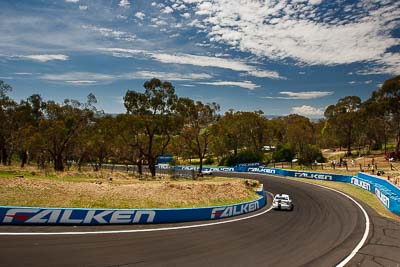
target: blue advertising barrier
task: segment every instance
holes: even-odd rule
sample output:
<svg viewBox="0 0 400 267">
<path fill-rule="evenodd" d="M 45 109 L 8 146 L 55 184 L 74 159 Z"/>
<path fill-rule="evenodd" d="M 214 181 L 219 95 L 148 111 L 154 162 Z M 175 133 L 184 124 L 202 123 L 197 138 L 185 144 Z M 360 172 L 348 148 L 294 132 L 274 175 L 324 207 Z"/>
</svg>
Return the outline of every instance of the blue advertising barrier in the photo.
<svg viewBox="0 0 400 267">
<path fill-rule="evenodd" d="M 384 179 L 374 176 L 359 172 L 356 177 L 352 177 L 351 183 L 354 185 L 369 191 L 376 195 L 376 196 L 384 206 L 392 212 L 396 214 L 400 215 L 400 189 L 395 186 L 388 181 Z"/>
<path fill-rule="evenodd" d="M 327 173 L 313 172 L 288 170 L 258 166 L 253 166 L 245 164 L 241 164 L 234 167 L 203 168 L 203 170 L 228 171 L 268 174 L 298 178 L 305 178 L 310 179 L 331 181 L 348 183 L 359 187 L 369 191 L 377 197 L 387 209 L 396 214 L 400 215 L 400 189 L 386 180 L 378 177 L 359 172 L 356 177 L 352 176 L 343 175 Z M 177 166 L 177 168 L 196 168 L 197 171 L 199 167 L 187 166 Z"/>
<path fill-rule="evenodd" d="M 314 172 L 295 171 L 291 170 L 286 170 L 274 168 L 256 167 L 249 167 L 247 168 L 237 168 L 237 171 L 258 173 L 273 174 L 281 176 L 285 176 L 298 178 L 302 178 L 322 180 L 335 181 L 346 182 L 350 183 L 351 176 L 347 176 L 343 175 L 333 174 Z"/>
<path fill-rule="evenodd" d="M 387 209 L 396 214 L 400 215 L 400 189 L 395 186 L 388 181 L 384 179 L 366 174 L 361 172 L 356 177 L 344 175 L 325 173 L 300 171 L 286 170 L 273 168 L 257 167 L 247 167 L 249 168 L 240 167 L 235 169 L 240 172 L 247 172 L 271 174 L 290 177 L 332 181 L 339 182 L 349 183 L 369 191 L 377 197 Z"/>
<path fill-rule="evenodd" d="M 0 224 L 10 224 L 51 225 L 69 224 L 76 225 L 93 225 L 116 224 L 139 224 L 162 223 L 169 223 L 210 220 L 231 217 L 255 211 L 266 205 L 266 199 L 262 188 L 256 192 L 261 196 L 256 200 L 232 205 L 197 208 L 163 209 L 91 209 L 69 208 L 50 208 L 20 207 L 0 206 Z"/>
<path fill-rule="evenodd" d="M 189 165 L 185 166 L 170 166 L 158 164 L 157 166 L 156 164 L 156 168 L 163 169 L 168 169 L 183 170 L 192 171 L 190 170 L 198 171 L 200 167 L 196 166 Z M 202 170 L 205 171 L 214 171 L 229 172 L 233 172 L 235 171 L 235 167 L 218 166 L 216 167 L 203 167 Z"/>
</svg>

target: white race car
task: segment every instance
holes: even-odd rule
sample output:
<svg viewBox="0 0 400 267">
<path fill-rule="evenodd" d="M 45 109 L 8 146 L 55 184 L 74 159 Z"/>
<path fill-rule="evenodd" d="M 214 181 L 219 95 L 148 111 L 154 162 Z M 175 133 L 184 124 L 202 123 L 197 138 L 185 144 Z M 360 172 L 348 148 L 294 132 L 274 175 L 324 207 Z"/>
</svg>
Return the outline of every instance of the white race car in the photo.
<svg viewBox="0 0 400 267">
<path fill-rule="evenodd" d="M 275 196 L 272 205 L 274 209 L 278 209 L 280 210 L 284 209 L 292 211 L 294 207 L 291 199 L 288 194 L 278 194 L 276 195 Z"/>
<path fill-rule="evenodd" d="M 209 176 L 213 175 L 212 171 L 210 170 L 202 170 L 201 174 L 202 172 L 202 175 L 211 175 Z"/>
</svg>

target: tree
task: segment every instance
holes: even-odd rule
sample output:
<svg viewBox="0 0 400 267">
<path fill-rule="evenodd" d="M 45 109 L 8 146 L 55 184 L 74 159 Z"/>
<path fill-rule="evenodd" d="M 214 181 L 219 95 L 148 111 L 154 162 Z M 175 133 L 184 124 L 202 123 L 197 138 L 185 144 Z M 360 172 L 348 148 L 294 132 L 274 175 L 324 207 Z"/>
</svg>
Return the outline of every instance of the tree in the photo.
<svg viewBox="0 0 400 267">
<path fill-rule="evenodd" d="M 391 127 L 396 137 L 396 154 L 399 159 L 400 157 L 400 75 L 393 78 L 386 80 L 378 91 L 375 91 L 372 93 L 371 100 L 379 104 L 381 109 L 379 114 L 387 119 L 391 123 Z"/>
<path fill-rule="evenodd" d="M 315 144 L 315 137 L 314 130 L 313 126 L 308 118 L 295 114 L 284 117 L 286 128 L 286 141 L 289 143 L 294 145 L 297 152 L 299 152 L 300 156 L 304 153 L 305 146 L 308 144 Z"/>
<path fill-rule="evenodd" d="M 86 145 L 87 149 L 86 151 L 88 160 L 91 162 L 94 170 L 97 171 L 102 168 L 103 164 L 112 156 L 113 148 L 117 134 L 115 130 L 115 119 L 109 115 L 98 117 L 93 119 L 93 123 L 87 126 L 88 131 L 89 135 L 86 141 Z"/>
<path fill-rule="evenodd" d="M 194 102 L 193 100 L 186 98 L 182 98 L 178 100 L 177 109 L 182 117 L 184 125 L 181 135 L 182 139 L 189 151 L 194 153 L 200 159 L 199 173 L 201 173 L 204 159 L 208 150 L 208 146 L 210 141 L 210 131 L 209 126 L 218 119 L 217 113 L 220 107 L 216 103 L 208 104 L 204 104 L 200 101 Z"/>
<path fill-rule="evenodd" d="M 360 122 L 360 113 L 361 99 L 357 96 L 348 96 L 340 99 L 339 100 L 336 105 L 330 105 L 325 111 L 325 116 L 327 117 L 328 123 L 331 129 L 339 140 L 347 147 L 347 154 L 351 156 L 351 147 L 355 139 L 357 132 L 358 126 Z"/>
<path fill-rule="evenodd" d="M 142 175 L 142 169 L 144 157 L 143 153 L 142 153 L 145 141 L 143 133 L 142 124 L 138 116 L 134 116 L 130 114 L 121 114 L 116 117 L 116 131 L 118 134 L 114 143 L 116 144 L 115 150 L 115 154 L 118 155 L 119 159 L 125 162 L 137 165 L 139 174 Z"/>
<path fill-rule="evenodd" d="M 372 145 L 379 146 L 384 145 L 384 149 L 386 154 L 388 140 L 392 135 L 393 132 L 391 128 L 390 112 L 386 109 L 384 104 L 380 102 L 377 98 L 371 98 L 366 101 L 362 103 L 360 110 L 361 120 L 361 127 L 363 130 L 360 135 L 360 141 L 359 139 L 360 146 L 366 143 L 371 147 Z"/>
<path fill-rule="evenodd" d="M 213 129 L 213 133 L 217 136 L 214 140 L 215 145 L 213 145 L 215 151 L 220 150 L 219 154 L 224 153 L 226 155 L 232 152 L 236 156 L 241 149 L 249 150 L 255 152 L 260 152 L 266 141 L 267 142 L 271 142 L 267 132 L 267 128 L 268 122 L 261 111 L 249 112 L 235 112 L 231 110 L 224 114 L 224 116 L 220 118 Z"/>
<path fill-rule="evenodd" d="M 11 115 L 16 105 L 15 101 L 9 98 L 10 97 L 6 94 L 12 91 L 12 87 L 0 80 L 0 126 L 1 124 L 0 131 L 0 159 L 2 164 L 5 165 L 9 164 L 11 160 L 10 150 L 12 150 L 10 143 L 12 136 L 12 126 Z"/>
<path fill-rule="evenodd" d="M 278 144 L 275 151 L 273 152 L 272 157 L 275 162 L 292 162 L 292 161 L 294 158 L 296 153 L 295 150 L 291 144 Z"/>
<path fill-rule="evenodd" d="M 152 176 L 155 176 L 155 172 L 156 158 L 164 153 L 171 139 L 171 135 L 179 129 L 176 118 L 176 106 L 178 98 L 175 93 L 175 89 L 170 82 L 163 82 L 155 78 L 144 83 L 145 92 L 141 93 L 134 91 L 128 90 L 124 98 L 124 104 L 128 113 L 139 118 L 138 122 L 142 130 L 138 145 L 140 152 L 146 159 Z"/>
<path fill-rule="evenodd" d="M 19 105 L 16 106 L 12 116 L 13 136 L 12 140 L 13 140 L 15 149 L 18 153 L 20 157 L 22 169 L 27 162 L 29 157 L 34 157 L 36 153 L 32 146 L 32 138 L 31 138 L 38 129 L 39 123 L 42 118 L 43 120 L 43 111 L 45 104 L 42 99 L 40 95 L 34 94 L 26 100 L 22 100 Z"/>
<path fill-rule="evenodd" d="M 45 152 L 49 153 L 54 165 L 54 169 L 57 171 L 64 171 L 64 164 L 67 157 L 66 152 L 71 150 L 70 147 L 74 142 L 76 137 L 80 135 L 84 129 L 88 126 L 93 117 L 95 109 L 92 105 L 93 101 L 93 95 L 89 95 L 87 104 L 82 104 L 75 100 L 70 100 L 66 99 L 63 104 L 59 104 L 52 101 L 47 101 L 45 109 L 45 118 L 40 120 L 39 125 L 39 130 L 36 137 L 36 141 L 40 143 L 39 145 Z"/>
<path fill-rule="evenodd" d="M 299 164 L 304 164 L 306 165 L 311 164 L 316 161 L 319 162 L 325 162 L 325 158 L 322 155 L 321 151 L 317 145 L 308 144 L 306 145 L 305 146 L 303 152 L 299 158 Z"/>
</svg>

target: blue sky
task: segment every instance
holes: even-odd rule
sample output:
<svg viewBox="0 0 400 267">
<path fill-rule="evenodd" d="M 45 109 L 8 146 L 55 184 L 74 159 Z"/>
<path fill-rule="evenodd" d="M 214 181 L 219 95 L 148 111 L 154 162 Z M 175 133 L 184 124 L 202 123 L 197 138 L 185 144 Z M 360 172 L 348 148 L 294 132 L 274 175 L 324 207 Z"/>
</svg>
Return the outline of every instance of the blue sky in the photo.
<svg viewBox="0 0 400 267">
<path fill-rule="evenodd" d="M 98 107 L 109 113 L 125 113 L 122 99 L 128 89 L 143 91 L 143 82 L 154 77 L 172 82 L 178 95 L 206 102 L 220 103 L 222 112 L 231 109 L 245 111 L 263 110 L 266 115 L 284 115 L 295 113 L 313 118 L 323 116 L 324 109 L 346 95 L 356 95 L 365 100 L 387 79 L 400 73 L 400 1 L 376 1 L 372 0 L 352 1 L 304 0 L 170 0 L 166 1 L 126 0 L 93 1 L 89 0 L 28 1 L 2 0 L 0 4 L 0 79 L 13 86 L 12 97 L 17 100 L 24 99 L 35 93 L 41 94 L 44 99 L 62 100 L 68 98 L 84 101 L 88 93 L 94 93 L 98 100 Z"/>
</svg>

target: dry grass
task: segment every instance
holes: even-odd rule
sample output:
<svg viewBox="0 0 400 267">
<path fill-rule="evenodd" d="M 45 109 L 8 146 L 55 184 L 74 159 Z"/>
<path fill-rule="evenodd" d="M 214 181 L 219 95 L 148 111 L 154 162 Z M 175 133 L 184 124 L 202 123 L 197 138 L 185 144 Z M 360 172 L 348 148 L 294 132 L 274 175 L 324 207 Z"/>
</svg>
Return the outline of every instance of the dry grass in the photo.
<svg viewBox="0 0 400 267">
<path fill-rule="evenodd" d="M 143 180 L 125 172 L 112 172 L 108 171 L 79 173 L 69 172 L 61 173 L 44 176 L 40 173 L 30 174 L 30 171 L 23 171 L 24 178 L 16 178 L 15 175 L 21 175 L 21 171 L 11 170 L 7 171 L 2 168 L 0 174 L 0 205 L 13 206 L 67 207 L 96 208 L 161 208 L 184 207 L 195 207 L 219 205 L 224 205 L 253 200 L 257 198 L 253 188 L 240 179 L 231 179 L 214 177 L 202 179 L 201 181 L 181 180 L 170 180 L 165 177 L 158 177 L 154 179 Z"/>
<path fill-rule="evenodd" d="M 384 158 L 384 154 L 381 153 L 372 155 L 365 156 L 354 158 L 354 166 L 351 165 L 351 158 L 345 158 L 345 151 L 337 151 L 333 152 L 329 150 L 323 150 L 323 155 L 330 161 L 327 163 L 318 163 L 318 165 L 313 165 L 312 167 L 302 166 L 298 166 L 297 164 L 293 164 L 293 169 L 297 170 L 310 171 L 347 175 L 356 175 L 362 169 L 366 173 L 371 174 L 376 174 L 378 170 L 386 172 L 383 177 L 390 180 L 394 184 L 400 187 L 400 162 L 390 162 Z M 330 162 L 335 159 L 338 164 L 340 157 L 346 160 L 348 164 L 348 168 L 341 166 L 336 165 L 335 169 Z M 291 170 L 290 164 L 286 163 L 276 163 L 276 168 L 281 168 Z M 375 169 L 373 173 L 372 160 L 374 160 L 374 164 L 376 164 L 377 169 Z M 269 167 L 273 167 L 270 163 Z"/>
</svg>

